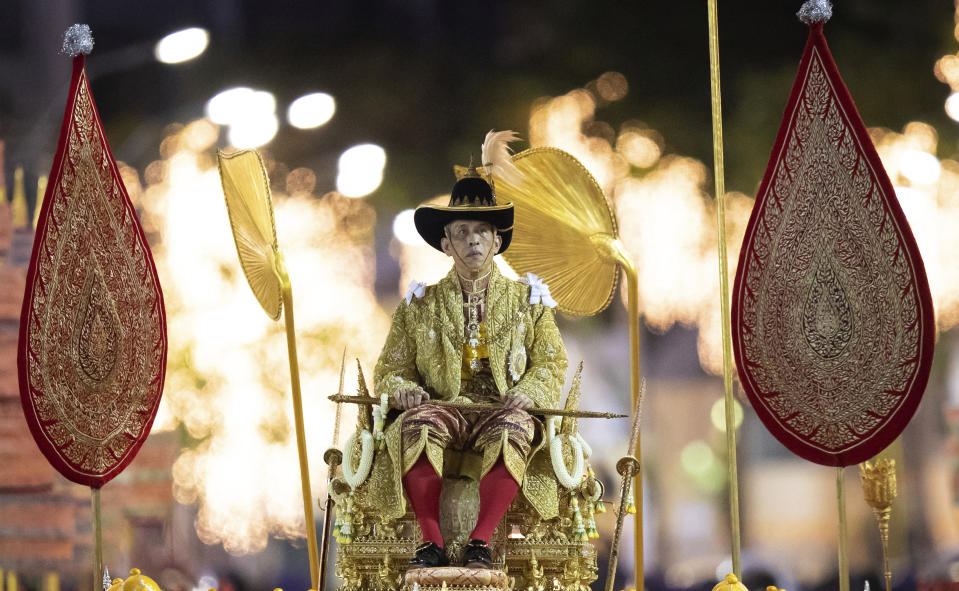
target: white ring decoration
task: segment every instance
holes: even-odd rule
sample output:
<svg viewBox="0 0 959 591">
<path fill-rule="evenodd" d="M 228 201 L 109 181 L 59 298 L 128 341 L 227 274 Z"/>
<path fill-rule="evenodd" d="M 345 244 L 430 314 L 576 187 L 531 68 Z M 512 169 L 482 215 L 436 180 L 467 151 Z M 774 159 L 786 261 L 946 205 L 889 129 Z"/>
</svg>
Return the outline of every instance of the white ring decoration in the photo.
<svg viewBox="0 0 959 591">
<path fill-rule="evenodd" d="M 583 451 L 583 454 L 586 459 L 590 458 L 592 454 L 592 449 L 577 430 L 576 438 L 582 447 Z"/>
<path fill-rule="evenodd" d="M 371 469 L 373 457 L 373 436 L 366 430 L 354 432 L 347 441 L 345 446 L 342 464 L 344 479 L 351 488 L 355 489 L 363 483 L 369 475 Z M 359 464 L 356 468 L 352 464 L 353 453 L 358 432 L 360 434 L 361 454 Z"/>
<path fill-rule="evenodd" d="M 555 474 L 559 482 L 567 489 L 572 490 L 576 488 L 581 484 L 584 466 L 583 448 L 577 438 L 573 437 L 568 438 L 572 448 L 574 463 L 572 473 L 567 470 L 562 452 L 562 436 L 553 436 L 550 442 L 550 453 L 552 465 Z"/>
</svg>

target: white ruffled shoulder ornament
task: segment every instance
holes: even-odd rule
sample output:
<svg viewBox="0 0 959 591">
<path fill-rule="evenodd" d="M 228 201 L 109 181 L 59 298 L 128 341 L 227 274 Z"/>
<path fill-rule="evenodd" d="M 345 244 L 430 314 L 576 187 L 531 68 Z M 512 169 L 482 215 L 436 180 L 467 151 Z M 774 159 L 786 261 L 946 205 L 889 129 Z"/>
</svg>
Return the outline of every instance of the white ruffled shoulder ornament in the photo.
<svg viewBox="0 0 959 591">
<path fill-rule="evenodd" d="M 410 284 L 405 297 L 406 304 L 410 304 L 414 296 L 417 298 L 422 298 L 425 294 L 426 283 L 414 280 Z"/>
<path fill-rule="evenodd" d="M 536 275 L 532 273 L 527 273 L 525 277 L 519 278 L 519 281 L 530 286 L 530 304 L 542 304 L 552 308 L 557 307 L 557 302 L 551 296 L 548 285 Z"/>
</svg>

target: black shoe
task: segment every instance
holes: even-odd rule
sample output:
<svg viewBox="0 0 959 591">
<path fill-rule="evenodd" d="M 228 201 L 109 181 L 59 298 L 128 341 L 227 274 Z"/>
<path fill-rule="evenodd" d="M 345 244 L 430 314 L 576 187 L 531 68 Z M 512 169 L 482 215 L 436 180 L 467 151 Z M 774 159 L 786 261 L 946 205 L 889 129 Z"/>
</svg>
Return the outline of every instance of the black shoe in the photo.
<svg viewBox="0 0 959 591">
<path fill-rule="evenodd" d="M 477 539 L 471 539 L 464 549 L 463 560 L 463 565 L 466 568 L 481 569 L 487 569 L 491 568 L 491 551 L 487 542 Z"/>
<path fill-rule="evenodd" d="M 410 559 L 408 569 L 449 566 L 449 562 L 444 549 L 433 542 L 425 542 L 416 549 L 414 556 Z"/>
</svg>

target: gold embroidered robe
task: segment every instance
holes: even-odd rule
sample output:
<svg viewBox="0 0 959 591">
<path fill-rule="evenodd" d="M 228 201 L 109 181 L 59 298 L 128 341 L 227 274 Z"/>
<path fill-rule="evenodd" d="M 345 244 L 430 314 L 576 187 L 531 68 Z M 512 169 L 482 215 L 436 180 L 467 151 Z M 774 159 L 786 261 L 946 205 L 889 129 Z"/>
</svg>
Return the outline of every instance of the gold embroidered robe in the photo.
<svg viewBox="0 0 959 591">
<path fill-rule="evenodd" d="M 460 395 L 465 325 L 462 294 L 455 270 L 451 272 L 435 285 L 425 287 L 423 296 L 401 302 L 394 314 L 391 329 L 374 372 L 374 389 L 377 396 L 384 393 L 392 399 L 397 392 L 420 386 L 434 399 L 470 402 Z M 554 408 L 558 403 L 567 365 L 566 352 L 551 309 L 543 304 L 530 304 L 530 286 L 504 278 L 494 264 L 488 286 L 485 319 L 490 369 L 500 397 L 512 389 L 528 396 L 536 407 Z M 482 472 L 486 472 L 502 452 L 506 466 L 514 476 L 523 481 L 522 492 L 545 519 L 555 515 L 557 494 L 548 454 L 531 453 L 530 463 L 516 456 L 515 450 L 501 442 L 499 446 L 484 453 Z M 400 479 L 405 469 L 400 438 L 401 416 L 386 428 L 387 454 L 378 453 L 370 480 L 393 478 L 388 490 L 377 480 L 371 499 L 380 507 L 389 507 L 392 516 L 397 517 L 405 513 L 405 500 Z M 435 467 L 443 467 L 443 451 L 424 445 L 428 457 Z"/>
</svg>

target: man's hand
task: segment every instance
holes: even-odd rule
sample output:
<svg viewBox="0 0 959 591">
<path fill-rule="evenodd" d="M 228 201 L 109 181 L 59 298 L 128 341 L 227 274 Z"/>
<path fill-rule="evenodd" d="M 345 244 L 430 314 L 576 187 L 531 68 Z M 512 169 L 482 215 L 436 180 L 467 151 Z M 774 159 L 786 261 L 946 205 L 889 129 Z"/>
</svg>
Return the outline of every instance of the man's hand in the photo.
<svg viewBox="0 0 959 591">
<path fill-rule="evenodd" d="M 506 393 L 503 399 L 503 406 L 506 408 L 517 408 L 523 410 L 534 408 L 534 401 L 524 394 L 518 391 L 511 390 Z"/>
<path fill-rule="evenodd" d="M 416 407 L 428 401 L 430 398 L 429 394 L 421 388 L 418 387 L 397 392 L 394 396 L 394 405 L 398 408 L 404 410 L 408 410 Z"/>
</svg>

